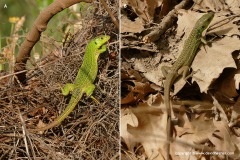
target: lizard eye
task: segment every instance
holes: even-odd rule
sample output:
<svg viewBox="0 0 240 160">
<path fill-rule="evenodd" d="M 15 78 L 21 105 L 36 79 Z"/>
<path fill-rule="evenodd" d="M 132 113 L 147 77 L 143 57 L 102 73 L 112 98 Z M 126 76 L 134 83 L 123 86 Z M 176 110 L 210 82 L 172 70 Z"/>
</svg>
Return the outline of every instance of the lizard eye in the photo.
<svg viewBox="0 0 240 160">
<path fill-rule="evenodd" d="M 97 45 L 97 42 L 95 40 L 95 45 Z"/>
</svg>

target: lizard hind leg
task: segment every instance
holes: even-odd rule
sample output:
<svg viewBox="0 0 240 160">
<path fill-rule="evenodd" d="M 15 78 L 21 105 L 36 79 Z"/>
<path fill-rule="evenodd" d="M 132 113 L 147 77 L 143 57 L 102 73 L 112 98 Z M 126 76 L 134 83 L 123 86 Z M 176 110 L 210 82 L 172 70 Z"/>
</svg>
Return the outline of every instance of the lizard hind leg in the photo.
<svg viewBox="0 0 240 160">
<path fill-rule="evenodd" d="M 171 67 L 167 66 L 162 66 L 161 69 L 162 73 L 164 77 L 167 77 L 167 75 L 171 69 Z"/>
<path fill-rule="evenodd" d="M 179 69 L 178 74 L 181 74 L 182 75 L 184 80 L 186 81 L 184 82 L 190 83 L 187 81 L 190 77 L 194 77 L 194 73 L 195 74 L 199 71 L 201 70 L 193 71 L 190 72 L 190 68 L 187 66 L 183 66 L 183 67 Z"/>
<path fill-rule="evenodd" d="M 95 85 L 93 84 L 89 84 L 91 85 L 87 85 L 89 86 L 87 87 L 85 92 L 87 96 L 88 97 L 89 97 L 94 100 L 94 102 L 98 103 L 96 104 L 100 104 L 100 103 L 96 98 L 92 96 L 92 94 L 95 88 Z"/>
<path fill-rule="evenodd" d="M 191 69 L 187 66 L 183 66 L 178 70 L 178 74 L 181 75 L 183 76 L 181 77 L 185 80 L 184 81 L 190 84 L 187 80 L 189 80 L 187 79 L 191 77 L 190 70 Z"/>
</svg>

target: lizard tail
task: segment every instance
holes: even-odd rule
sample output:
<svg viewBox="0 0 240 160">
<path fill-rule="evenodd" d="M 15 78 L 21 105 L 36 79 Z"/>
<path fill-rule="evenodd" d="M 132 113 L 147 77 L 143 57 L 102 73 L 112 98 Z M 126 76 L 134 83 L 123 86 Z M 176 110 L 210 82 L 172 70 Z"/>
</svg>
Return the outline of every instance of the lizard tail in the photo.
<svg viewBox="0 0 240 160">
<path fill-rule="evenodd" d="M 77 98 L 73 97 L 71 97 L 71 99 L 67 107 L 59 117 L 51 123 L 44 127 L 35 129 L 28 129 L 28 131 L 33 132 L 44 131 L 48 129 L 52 128 L 60 124 L 73 110 L 79 101 L 80 98 L 81 100 L 82 94 L 79 94 Z"/>
<path fill-rule="evenodd" d="M 165 85 L 164 92 L 164 97 L 165 109 L 167 126 L 166 127 L 166 135 L 167 139 L 165 140 L 167 140 L 166 149 L 166 159 L 169 160 L 170 158 L 170 148 L 171 132 L 171 116 L 170 99 L 170 94 L 171 80 L 168 79 L 170 78 L 167 78 L 164 87 Z"/>
</svg>

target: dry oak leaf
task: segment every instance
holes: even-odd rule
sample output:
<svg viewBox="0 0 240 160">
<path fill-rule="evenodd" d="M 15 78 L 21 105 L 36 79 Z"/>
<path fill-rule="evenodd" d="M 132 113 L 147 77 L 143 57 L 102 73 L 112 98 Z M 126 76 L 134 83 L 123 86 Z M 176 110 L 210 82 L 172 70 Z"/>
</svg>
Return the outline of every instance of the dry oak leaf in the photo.
<svg viewBox="0 0 240 160">
<path fill-rule="evenodd" d="M 133 136 L 135 141 L 141 143 L 145 151 L 145 152 L 149 159 L 153 159 L 160 160 L 164 159 L 165 150 L 166 144 L 166 124 L 165 119 L 166 119 L 162 114 L 161 107 L 160 109 L 159 104 L 156 104 L 152 106 L 149 106 L 145 104 L 141 104 L 135 108 L 131 109 L 133 114 L 137 117 L 138 122 L 138 126 L 127 125 L 127 131 Z"/>
<path fill-rule="evenodd" d="M 128 104 L 133 103 L 137 101 L 137 97 L 133 95 L 135 94 L 131 91 L 131 92 L 128 93 L 125 97 L 121 99 L 121 104 L 123 105 L 124 104 Z"/>
<path fill-rule="evenodd" d="M 240 55 L 239 52 L 237 56 L 235 57 L 237 58 L 233 58 L 238 62 L 237 65 L 238 71 L 237 69 L 236 73 L 234 77 L 236 89 L 239 90 L 239 85 L 240 87 L 239 83 L 240 85 L 240 69 L 239 71 L 240 65 Z"/>
<path fill-rule="evenodd" d="M 232 112 L 231 115 L 231 119 L 229 125 L 231 127 L 240 122 L 240 98 L 239 96 L 236 102 L 233 106 Z"/>
<path fill-rule="evenodd" d="M 136 20 L 134 21 L 129 20 L 126 16 L 122 15 L 124 16 L 121 16 L 121 33 L 128 32 L 135 33 L 139 33 L 143 31 L 144 29 L 144 25 L 142 21 L 142 19 L 138 18 L 134 19 Z"/>
<path fill-rule="evenodd" d="M 229 37 L 235 35 L 240 35 L 238 21 L 240 20 L 240 16 L 234 16 L 236 15 L 228 16 L 231 14 L 228 12 L 225 12 L 221 13 L 215 13 L 214 19 L 213 19 L 209 28 L 208 34 L 214 34 L 219 36 L 220 37 L 224 35 L 229 36 Z"/>
<path fill-rule="evenodd" d="M 240 12 L 240 8 L 239 10 L 240 6 L 240 1 L 238 0 L 226 0 L 227 1 L 225 1 L 227 5 L 228 3 L 229 9 L 229 10 L 233 12 L 233 13 L 237 15 L 238 14 L 239 16 Z"/>
<path fill-rule="evenodd" d="M 201 49 L 196 56 L 193 62 L 192 67 L 193 71 L 198 71 L 193 75 L 193 79 L 192 80 L 197 82 L 200 88 L 201 93 L 202 92 L 206 92 L 211 83 L 214 79 L 218 78 L 224 69 L 228 67 L 232 68 L 236 68 L 236 65 L 234 60 L 232 56 L 232 52 L 236 50 L 240 50 L 240 44 L 239 46 L 240 41 L 239 38 L 235 37 L 229 37 L 225 36 L 225 37 L 211 44 L 211 47 L 207 46 L 208 45 L 204 46 L 206 50 L 204 50 L 203 46 L 199 49 Z"/>
<path fill-rule="evenodd" d="M 185 40 L 189 37 L 190 33 L 194 26 L 193 24 L 195 24 L 198 20 L 198 19 L 202 17 L 205 13 L 193 12 L 195 11 L 181 9 L 181 10 L 178 11 L 178 19 L 177 23 L 178 25 L 177 30 L 176 37 L 182 37 L 184 34 L 184 36 L 181 40 L 180 44 L 179 45 L 179 50 L 181 51 L 183 47 L 184 43 Z M 211 26 L 211 25 L 213 21 L 208 25 Z M 205 29 L 205 32 L 202 34 L 204 35 L 206 31 Z M 215 15 L 214 18 L 213 20 L 215 19 Z M 173 45 L 175 45 L 174 43 Z"/>
<path fill-rule="evenodd" d="M 190 145 L 194 145 L 203 143 L 208 141 L 212 135 L 216 128 L 214 125 L 212 120 L 205 120 L 205 115 L 203 114 L 196 118 L 195 118 L 191 121 L 190 122 L 188 117 L 185 113 L 182 117 L 184 121 L 183 127 L 180 127 L 176 126 L 176 139 L 173 144 L 172 147 L 173 152 L 183 153 L 187 153 L 197 151 Z M 197 159 L 196 155 L 192 154 L 191 154 L 187 156 L 183 156 L 174 154 L 173 160 L 174 159 L 186 160 L 191 159 Z"/>
<path fill-rule="evenodd" d="M 127 131 L 127 126 L 128 124 L 134 127 L 137 127 L 138 123 L 136 116 L 132 113 L 130 109 L 121 109 L 120 128 L 120 134 L 123 139 L 129 150 L 129 152 L 130 150 L 132 153 L 134 148 L 137 143 L 135 140 L 135 139 L 134 135 L 133 135 Z"/>
<path fill-rule="evenodd" d="M 207 11 L 211 10 L 215 12 L 220 12 L 225 11 L 229 12 L 230 11 L 235 14 L 240 14 L 240 9 L 239 11 L 240 5 L 240 1 L 238 0 L 224 0 L 226 1 L 218 0 L 194 0 L 195 4 L 196 3 L 194 7 L 192 8 L 195 10 Z"/>
<path fill-rule="evenodd" d="M 210 140 L 215 147 L 216 150 L 219 151 L 233 153 L 235 151 L 237 151 L 237 148 L 235 147 L 239 141 L 234 141 L 232 140 L 235 135 L 231 134 L 231 131 L 229 127 L 228 126 L 227 122 L 221 121 L 213 121 L 215 128 L 216 126 L 217 131 L 214 132 L 214 136 L 212 136 L 211 135 Z M 229 156 L 231 156 L 230 154 Z M 239 155 L 238 156 L 239 158 Z"/>
<path fill-rule="evenodd" d="M 136 14 L 145 21 L 147 22 L 151 22 L 154 18 L 155 9 L 159 6 L 160 2 L 157 0 L 140 0 L 142 1 L 136 0 L 126 0 L 128 1 L 128 5 L 131 6 Z"/>
<path fill-rule="evenodd" d="M 141 82 L 133 81 L 135 86 L 134 88 L 133 86 L 133 92 L 141 94 L 145 96 L 145 95 L 155 91 L 155 90 L 151 88 L 151 86 L 149 82 Z"/>
<path fill-rule="evenodd" d="M 217 100 L 222 102 L 227 100 L 226 99 L 231 100 L 231 98 L 237 97 L 239 95 L 236 89 L 237 89 L 235 82 L 234 76 L 236 75 L 236 69 L 232 68 L 226 68 L 218 79 L 217 83 L 214 83 L 215 92 L 215 96 Z"/>
<path fill-rule="evenodd" d="M 162 54 L 157 54 L 154 58 L 150 56 L 143 59 L 136 59 L 134 63 L 134 69 L 139 71 L 143 74 L 145 78 L 154 83 L 160 86 L 162 85 L 161 78 L 162 78 L 160 70 L 161 70 L 161 65 L 160 67 L 159 63 L 162 57 Z"/>
<path fill-rule="evenodd" d="M 152 87 L 151 89 L 151 84 L 148 82 L 139 82 L 135 80 L 130 80 L 128 81 L 133 83 L 133 86 L 126 83 L 127 84 L 122 84 L 128 88 L 128 91 L 130 91 L 125 97 L 121 99 L 121 104 L 125 104 L 134 102 L 138 100 L 145 100 L 146 95 L 148 95 L 150 93 L 155 91 Z"/>
<path fill-rule="evenodd" d="M 216 12 L 220 12 L 220 11 L 228 9 L 228 5 L 224 2 L 226 1 L 218 0 L 193 0 L 195 3 L 194 8 L 193 6 L 194 10 L 208 11 L 210 10 Z"/>
<path fill-rule="evenodd" d="M 237 75 L 236 73 L 234 77 L 236 89 L 239 90 L 240 78 L 240 73 L 237 73 Z"/>
<path fill-rule="evenodd" d="M 235 158 L 236 159 L 240 159 L 240 155 L 238 151 L 237 150 L 239 150 L 240 146 L 240 136 L 232 136 L 231 139 L 232 142 L 234 142 L 234 146 L 235 145 L 237 149 L 236 151 L 233 156 L 232 154 L 231 157 Z M 237 135 L 240 135 L 239 133 L 240 129 L 239 127 L 234 128 L 235 130 L 236 133 L 237 131 Z"/>
<path fill-rule="evenodd" d="M 127 72 L 129 76 L 129 78 L 134 79 L 137 81 L 142 82 L 144 81 L 142 76 L 137 70 L 131 69 L 127 69 Z"/>
</svg>

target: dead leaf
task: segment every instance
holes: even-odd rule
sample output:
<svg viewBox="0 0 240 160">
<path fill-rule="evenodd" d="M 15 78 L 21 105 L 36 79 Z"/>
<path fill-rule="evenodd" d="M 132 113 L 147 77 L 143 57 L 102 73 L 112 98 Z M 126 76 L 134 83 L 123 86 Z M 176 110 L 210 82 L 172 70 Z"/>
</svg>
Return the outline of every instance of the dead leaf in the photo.
<svg viewBox="0 0 240 160">
<path fill-rule="evenodd" d="M 137 107 L 131 109 L 132 113 L 136 116 L 138 121 L 138 125 L 137 126 L 127 125 L 127 130 L 134 138 L 134 140 L 142 144 L 147 155 L 149 159 L 164 159 L 163 156 L 165 152 L 164 153 L 164 148 L 166 144 L 165 139 L 166 141 L 166 134 L 165 136 L 166 130 L 166 125 L 165 118 L 162 116 L 160 107 L 149 106 L 145 104 L 142 104 Z"/>
<path fill-rule="evenodd" d="M 198 10 L 205 11 L 205 12 L 210 10 L 216 12 L 220 12 L 222 10 L 226 10 L 228 7 L 226 3 L 223 2 L 225 1 L 217 0 L 193 0 L 195 3 L 194 8 L 193 6 L 194 10 Z"/>
<path fill-rule="evenodd" d="M 197 82 L 200 88 L 201 92 L 206 92 L 211 83 L 214 79 L 218 78 L 224 69 L 229 67 L 232 68 L 236 68 L 236 65 L 231 53 L 236 50 L 240 50 L 239 42 L 240 42 L 238 38 L 236 37 L 229 37 L 225 36 L 225 37 L 219 40 L 214 42 L 211 47 L 207 46 L 205 46 L 206 51 L 204 50 L 202 45 L 201 49 L 196 56 L 194 60 L 192 65 L 193 71 L 198 71 L 194 75 L 192 80 Z"/>
<path fill-rule="evenodd" d="M 120 128 L 120 134 L 127 146 L 129 150 L 129 151 L 133 151 L 134 146 L 135 148 L 136 143 L 134 135 L 133 135 L 127 131 L 127 126 L 128 124 L 134 127 L 137 127 L 138 123 L 136 116 L 132 113 L 130 109 L 121 109 Z"/>
<path fill-rule="evenodd" d="M 161 71 L 161 66 L 159 66 L 159 61 L 161 60 L 162 56 L 162 54 L 157 54 L 154 58 L 150 56 L 143 59 L 136 59 L 134 63 L 134 69 L 139 71 L 142 72 L 143 72 L 144 77 L 150 81 L 160 86 L 162 84 L 160 80 L 162 79 Z"/>
<path fill-rule="evenodd" d="M 236 69 L 232 68 L 226 68 L 218 79 L 217 78 L 216 84 L 215 84 L 210 88 L 215 88 L 215 96 L 218 100 L 219 101 L 227 101 L 224 99 L 231 99 L 238 96 L 237 90 L 236 89 L 234 77 L 236 74 Z"/>
<path fill-rule="evenodd" d="M 121 99 L 121 104 L 126 104 L 133 103 L 140 100 L 140 101 L 144 101 L 146 97 L 146 95 L 155 91 L 151 86 L 151 84 L 144 79 L 137 71 L 130 69 L 126 71 L 128 74 L 124 75 L 125 79 L 122 79 L 122 88 L 127 88 L 127 89 L 129 92 L 125 97 Z"/>
<path fill-rule="evenodd" d="M 236 75 L 234 76 L 236 89 L 239 90 L 240 78 L 240 73 L 236 73 L 238 74 L 234 74 Z"/>
<path fill-rule="evenodd" d="M 239 15 L 240 13 L 240 9 L 239 11 L 240 5 L 240 1 L 234 0 L 227 0 L 225 1 L 227 5 L 228 4 L 230 11 L 232 11 L 234 14 Z"/>
<path fill-rule="evenodd" d="M 231 157 L 236 159 L 240 159 L 239 149 L 240 147 L 240 135 L 239 137 L 240 134 L 237 134 L 237 136 L 233 136 L 231 137 L 231 141 L 233 141 L 236 148 L 236 151 L 235 152 L 231 154 Z M 238 126 L 236 129 L 235 127 L 235 131 L 237 131 L 234 133 L 239 133 L 240 130 Z"/>
<path fill-rule="evenodd" d="M 123 105 L 124 104 L 128 104 L 136 102 L 137 98 L 136 95 L 135 97 L 133 92 L 129 92 L 125 97 L 121 99 L 121 104 Z"/>
<path fill-rule="evenodd" d="M 186 134 L 192 134 L 192 137 L 191 142 L 193 142 L 197 144 L 203 143 L 208 140 L 209 136 L 213 135 L 212 134 L 216 129 L 213 124 L 212 120 L 206 120 L 204 116 L 206 116 L 203 114 L 198 117 L 193 119 L 193 120 L 189 122 L 190 126 L 189 124 L 190 129 L 184 134 L 180 136 L 182 137 Z"/>
<path fill-rule="evenodd" d="M 232 141 L 230 128 L 228 126 L 227 122 L 221 121 L 213 121 L 215 126 L 217 130 L 214 134 L 215 136 L 210 137 L 210 141 L 214 144 L 216 150 L 220 151 L 229 152 L 234 152 L 235 150 L 235 146 L 233 141 Z"/>
<path fill-rule="evenodd" d="M 235 14 L 235 15 L 239 15 L 240 13 L 239 6 L 240 8 L 240 1 L 236 0 L 224 0 L 226 1 L 218 0 L 194 0 L 195 4 L 193 8 L 195 10 L 205 11 L 205 12 L 210 10 L 216 12 L 229 12 L 229 11 Z"/>
<path fill-rule="evenodd" d="M 159 15 L 160 18 L 162 18 L 168 14 L 174 7 L 177 3 L 176 2 L 175 0 L 163 0 L 160 14 Z"/>
<path fill-rule="evenodd" d="M 203 114 L 198 117 L 197 116 L 190 121 L 187 115 L 183 114 L 181 117 L 184 126 L 180 127 L 176 126 L 176 138 L 172 145 L 172 152 L 176 154 L 173 154 L 173 159 L 177 159 L 178 158 L 182 160 L 197 159 L 197 154 L 195 155 L 192 153 L 201 152 L 191 146 L 192 145 L 200 144 L 209 141 L 209 139 L 212 135 L 216 128 L 213 124 L 213 121 L 209 119 L 205 119 L 205 115 Z M 182 153 L 182 154 L 186 153 L 186 155 L 178 155 L 175 153 Z"/>
<path fill-rule="evenodd" d="M 205 14 L 205 13 L 194 12 L 194 11 L 189 10 L 185 10 L 181 9 L 180 11 L 179 9 L 178 19 L 177 24 L 178 24 L 176 36 L 178 38 L 182 37 L 184 34 L 184 36 L 181 40 L 178 50 L 181 51 L 182 51 L 183 45 L 184 45 L 184 41 L 188 38 L 190 33 L 192 30 L 194 26 L 193 24 L 195 24 L 199 18 Z M 211 21 L 211 23 L 210 26 L 212 23 Z"/>
<path fill-rule="evenodd" d="M 218 101 L 217 101 L 215 97 L 212 96 L 213 100 L 214 109 L 215 107 L 216 109 L 215 108 L 216 112 L 219 112 L 220 113 L 219 117 L 220 117 L 221 121 L 227 122 L 228 124 L 229 120 L 228 122 L 228 118 L 224 110 L 222 105 L 220 105 Z M 214 114 L 217 115 L 218 116 L 218 114 Z M 219 119 L 218 118 L 218 117 L 215 118 Z"/>
<path fill-rule="evenodd" d="M 208 34 L 215 34 L 219 36 L 220 37 L 224 35 L 228 36 L 232 36 L 238 34 L 239 36 L 239 26 L 237 22 L 240 20 L 240 16 L 236 17 L 230 16 L 228 12 L 227 13 L 225 12 L 221 13 L 220 11 L 220 13 L 216 13 L 214 18 L 211 23 Z"/>
<path fill-rule="evenodd" d="M 154 16 L 155 10 L 159 5 L 159 1 L 157 0 L 140 0 L 142 1 L 136 0 L 126 0 L 128 1 L 128 5 L 130 5 L 133 9 L 137 15 L 145 21 L 147 22 L 151 22 L 153 20 Z"/>
<path fill-rule="evenodd" d="M 129 20 L 126 16 L 122 15 L 124 16 L 121 16 L 121 33 L 127 32 L 138 33 L 142 32 L 144 29 L 144 25 L 141 19 L 139 18 L 137 18 L 133 21 Z"/>
<path fill-rule="evenodd" d="M 133 90 L 135 93 L 139 93 L 144 95 L 148 94 L 152 92 L 154 92 L 154 91 L 151 87 L 149 82 L 145 82 L 145 83 L 134 81 L 135 87 L 134 86 Z"/>
<path fill-rule="evenodd" d="M 233 106 L 232 114 L 231 115 L 231 119 L 229 125 L 229 127 L 231 127 L 235 125 L 240 122 L 240 98 L 239 96 L 236 102 Z"/>
</svg>

